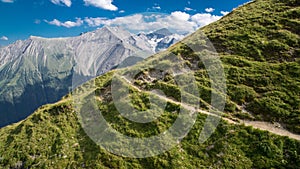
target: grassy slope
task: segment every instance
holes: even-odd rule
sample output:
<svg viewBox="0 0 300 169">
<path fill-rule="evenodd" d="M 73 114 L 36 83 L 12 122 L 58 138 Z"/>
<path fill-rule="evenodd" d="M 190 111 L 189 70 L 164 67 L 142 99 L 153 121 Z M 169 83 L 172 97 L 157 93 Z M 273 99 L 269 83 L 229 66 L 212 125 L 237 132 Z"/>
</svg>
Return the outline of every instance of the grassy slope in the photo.
<svg viewBox="0 0 300 169">
<path fill-rule="evenodd" d="M 26 120 L 0 130 L 0 166 L 7 168 L 20 166 L 38 168 L 77 168 L 81 167 L 94 168 L 147 168 L 205 168 L 210 166 L 214 168 L 296 168 L 300 162 L 300 142 L 247 127 L 231 125 L 223 121 L 209 140 L 203 144 L 198 144 L 198 137 L 206 116 L 199 114 L 197 122 L 186 138 L 177 146 L 170 151 L 156 157 L 141 159 L 124 158 L 113 155 L 97 146 L 85 133 L 80 125 L 69 96 L 66 96 L 62 101 L 56 104 L 43 106 Z M 219 21 L 202 29 L 208 36 L 221 54 L 221 58 L 227 75 L 228 93 L 226 112 L 228 116 L 281 122 L 291 131 L 300 133 L 299 90 L 299 78 L 300 74 L 299 53 L 299 2 L 295 0 L 282 1 L 268 0 L 259 0 L 236 10 Z M 170 103 L 159 121 L 144 125 L 133 123 L 119 116 L 114 106 L 109 99 L 109 84 L 113 71 L 96 79 L 97 88 L 96 93 L 102 101 L 97 102 L 105 117 L 117 130 L 125 134 L 140 137 L 154 135 L 168 128 L 177 116 L 178 106 Z M 174 84 L 172 77 L 165 76 L 152 83 L 140 79 L 135 81 L 136 85 L 146 90 L 155 87 L 165 91 L 166 95 L 178 99 L 178 89 Z M 210 84 L 206 71 L 201 68 L 201 64 L 197 63 L 199 67 L 194 69 L 198 86 L 201 91 L 202 103 L 210 102 Z M 174 53 L 179 54 L 192 65 L 196 59 L 192 52 L 181 43 L 169 49 Z M 148 107 L 146 98 L 132 89 L 131 96 L 134 100 L 134 106 L 141 109 Z M 169 57 L 162 54 L 153 57 L 145 61 L 146 64 L 154 64 L 158 59 L 163 64 L 173 64 L 166 61 Z M 184 41 L 187 43 L 198 43 L 197 38 L 198 32 Z M 253 112 L 253 116 L 241 112 L 238 105 L 244 105 L 247 111 Z M 142 76 L 146 76 L 154 72 L 148 71 L 143 72 Z"/>
<path fill-rule="evenodd" d="M 283 1 L 275 0 L 265 1 L 259 0 L 231 13 L 218 22 L 212 24 L 203 29 L 206 34 L 214 44 L 219 53 L 223 54 L 222 60 L 225 66 L 227 74 L 228 94 L 231 100 L 240 105 L 244 105 L 249 112 L 253 113 L 256 119 L 261 119 L 269 121 L 274 121 L 282 123 L 292 132 L 300 133 L 300 50 L 300 2 L 295 0 Z M 235 107 L 231 105 L 230 110 L 235 111 Z"/>
</svg>

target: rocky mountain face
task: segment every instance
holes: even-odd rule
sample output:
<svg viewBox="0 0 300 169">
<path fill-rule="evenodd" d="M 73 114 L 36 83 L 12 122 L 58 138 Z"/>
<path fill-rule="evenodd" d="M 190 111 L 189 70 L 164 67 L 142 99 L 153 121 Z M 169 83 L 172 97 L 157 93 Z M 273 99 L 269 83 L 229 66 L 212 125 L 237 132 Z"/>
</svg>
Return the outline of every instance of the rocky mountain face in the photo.
<svg viewBox="0 0 300 169">
<path fill-rule="evenodd" d="M 151 45 L 154 52 L 159 52 L 169 47 L 173 44 L 183 39 L 184 36 L 185 38 L 185 35 L 175 34 L 177 33 L 171 33 L 168 29 L 164 28 L 147 34 L 142 33 L 137 36 L 141 37 L 143 39 L 147 40 Z"/>
<path fill-rule="evenodd" d="M 264 169 L 269 168 L 283 168 L 292 169 L 299 168 L 300 160 L 300 139 L 293 139 L 286 131 L 292 132 L 299 138 L 300 130 L 300 60 L 299 56 L 300 46 L 300 0 L 256 0 L 238 8 L 218 21 L 200 29 L 169 49 L 126 69 L 106 73 L 77 88 L 78 95 L 74 92 L 67 95 L 57 103 L 42 106 L 26 119 L 18 123 L 0 129 L 0 168 L 114 168 L 246 168 Z M 214 70 L 217 74 L 221 69 L 215 66 L 215 62 L 209 60 L 210 56 L 216 57 L 208 52 L 209 43 L 203 39 L 203 33 L 210 39 L 220 56 L 226 79 L 226 102 L 224 112 L 212 116 L 205 113 L 209 110 L 215 111 L 212 96 L 220 95 L 219 90 L 212 87 L 212 83 L 218 82 L 219 79 L 212 80 L 208 70 Z M 172 135 L 166 134 L 170 128 L 176 131 L 176 139 L 180 134 L 180 130 L 186 129 L 191 116 L 197 116 L 195 123 L 189 132 L 183 134 L 173 148 L 159 155 L 152 153 L 155 148 L 168 144 L 148 142 L 141 147 L 141 140 L 151 138 L 162 135 L 168 137 L 166 141 L 173 139 Z M 119 105 L 128 105 L 142 113 L 132 111 L 134 115 L 146 117 L 159 117 L 150 123 L 138 123 L 127 118 L 117 106 L 113 99 L 112 84 L 123 84 L 131 92 L 127 95 L 121 87 L 119 92 L 124 93 Z M 198 142 L 202 132 L 210 132 L 214 127 L 212 117 L 220 116 L 221 120 L 213 134 L 205 142 Z M 185 117 L 180 119 L 181 109 L 195 109 L 189 105 L 183 104 L 185 100 L 199 102 L 199 109 L 194 111 L 188 111 Z M 147 151 L 147 158 L 131 158 L 124 155 L 116 155 L 111 149 L 119 151 L 129 150 L 129 155 L 139 155 Z M 192 95 L 191 80 L 182 75 L 193 73 L 195 80 L 195 85 L 199 90 L 199 96 Z M 171 70 L 161 71 L 164 67 L 187 69 L 193 70 L 179 74 Z M 136 144 L 125 144 L 129 142 L 127 138 L 138 138 Z M 118 83 L 112 83 L 115 73 L 119 73 Z M 177 79 L 186 82 L 184 86 L 175 83 Z M 103 141 L 112 146 L 107 148 L 103 147 Z M 140 72 L 129 80 L 133 72 Z M 126 140 L 119 140 L 120 136 L 127 136 Z M 163 109 L 159 108 L 163 104 L 156 103 L 167 103 Z M 198 51 L 193 51 L 190 47 L 197 47 Z M 81 120 L 82 115 L 86 116 L 85 121 Z M 73 102 L 79 99 L 86 102 Z M 176 123 L 183 124 L 175 128 Z M 133 153 L 130 149 L 138 150 Z M 148 157 L 151 152 L 154 156 Z M 105 140 L 112 137 L 116 139 Z M 106 138 L 108 131 L 110 136 Z M 206 63 L 212 64 L 208 67 Z M 210 127 L 205 130 L 206 125 Z"/>
<path fill-rule="evenodd" d="M 70 91 L 72 87 L 84 82 L 95 76 L 100 75 L 116 67 L 127 58 L 131 56 L 139 58 L 144 58 L 153 54 L 153 47 L 147 40 L 122 29 L 118 27 L 104 27 L 95 31 L 82 34 L 78 37 L 62 38 L 45 38 L 32 36 L 28 39 L 24 41 L 18 41 L 6 47 L 0 48 L 0 127 L 20 120 L 26 117 L 38 107 L 44 104 L 54 102 Z"/>
</svg>

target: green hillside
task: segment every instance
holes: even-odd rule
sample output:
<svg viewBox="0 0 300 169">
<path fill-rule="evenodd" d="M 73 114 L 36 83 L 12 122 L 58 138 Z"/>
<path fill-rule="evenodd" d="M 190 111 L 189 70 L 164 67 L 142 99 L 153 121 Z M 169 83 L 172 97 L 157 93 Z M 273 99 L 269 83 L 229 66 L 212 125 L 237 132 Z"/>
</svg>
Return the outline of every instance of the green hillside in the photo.
<svg viewBox="0 0 300 169">
<path fill-rule="evenodd" d="M 300 69 L 299 65 L 300 61 L 300 6 L 299 1 L 286 1 L 274 0 L 272 1 L 255 1 L 231 13 L 218 22 L 212 24 L 203 29 L 214 45 L 219 53 L 223 55 L 222 60 L 227 73 L 228 93 L 230 100 L 240 105 L 245 105 L 246 109 L 254 115 L 256 119 L 283 123 L 290 130 L 300 134 L 300 94 L 299 85 Z M 234 106 L 230 108 L 234 112 L 236 108 Z"/>
<path fill-rule="evenodd" d="M 230 123 L 230 119 L 237 122 L 243 120 L 262 121 L 280 124 L 285 129 L 296 134 L 300 134 L 300 50 L 299 46 L 300 10 L 300 3 L 296 0 L 257 0 L 235 10 L 220 20 L 203 28 L 172 47 L 166 52 L 158 54 L 132 67 L 120 70 L 116 70 L 99 77 L 92 81 L 81 86 L 56 104 L 43 106 L 25 120 L 16 124 L 0 129 L 0 168 L 210 168 L 299 168 L 300 160 L 300 141 L 241 125 Z M 226 76 L 227 94 L 224 117 L 211 137 L 201 145 L 198 140 L 207 115 L 199 112 L 197 116 L 197 121 L 188 134 L 180 143 L 169 151 L 157 156 L 146 158 L 131 158 L 114 155 L 101 148 L 93 141 L 88 136 L 80 124 L 81 120 L 76 112 L 80 106 L 78 101 L 74 103 L 74 99 L 84 101 L 84 98 L 94 97 L 95 104 L 90 106 L 97 106 L 105 118 L 115 130 L 123 134 L 134 137 L 149 137 L 163 132 L 171 126 L 178 116 L 180 108 L 187 109 L 183 106 L 176 103 L 182 101 L 180 88 L 176 84 L 175 79 L 167 72 L 156 71 L 150 67 L 181 67 L 183 63 L 188 66 L 195 76 L 196 84 L 200 92 L 200 99 L 187 92 L 188 98 L 193 99 L 200 102 L 201 109 L 208 110 L 212 94 L 220 95 L 218 91 L 213 90 L 205 64 L 199 58 L 201 51 L 193 51 L 192 47 L 196 46 L 203 51 L 209 47 L 201 37 L 201 32 L 205 33 L 214 45 L 221 58 Z M 127 83 L 130 92 L 126 97 L 136 109 L 144 111 L 151 107 L 149 97 L 153 95 L 149 91 L 153 89 L 161 89 L 169 99 L 165 110 L 158 120 L 145 124 L 135 123 L 119 115 L 112 98 L 111 86 L 113 75 L 127 71 L 142 70 L 133 80 L 133 84 Z M 173 62 L 175 55 L 183 62 Z M 89 109 L 82 107 L 83 113 L 89 113 Z M 141 69 L 148 64 L 148 69 Z"/>
</svg>

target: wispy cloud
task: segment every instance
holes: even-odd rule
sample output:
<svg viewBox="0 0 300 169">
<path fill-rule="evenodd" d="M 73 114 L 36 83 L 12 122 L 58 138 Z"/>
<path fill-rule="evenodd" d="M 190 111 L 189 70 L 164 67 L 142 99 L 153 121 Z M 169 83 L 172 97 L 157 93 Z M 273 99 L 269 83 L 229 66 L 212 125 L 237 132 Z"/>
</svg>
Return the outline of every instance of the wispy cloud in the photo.
<svg viewBox="0 0 300 169">
<path fill-rule="evenodd" d="M 51 25 L 55 25 L 56 26 L 69 28 L 81 26 L 84 23 L 82 19 L 78 18 L 76 18 L 76 21 L 67 21 L 63 22 L 56 19 L 55 19 L 51 21 L 43 20 L 47 23 Z"/>
<path fill-rule="evenodd" d="M 159 4 L 157 3 L 156 2 L 152 8 L 155 9 L 160 10 L 161 8 Z"/>
<path fill-rule="evenodd" d="M 159 6 L 154 6 L 153 9 L 161 10 L 160 9 L 162 8 Z"/>
<path fill-rule="evenodd" d="M 185 7 L 184 10 L 187 11 L 196 11 L 194 9 L 187 7 Z"/>
<path fill-rule="evenodd" d="M 108 23 L 109 20 L 105 19 L 107 18 L 99 17 L 94 18 L 90 17 L 91 18 L 87 17 L 83 20 L 88 24 L 88 26 L 92 27 L 96 27 L 102 25 L 106 25 L 104 24 Z"/>
<path fill-rule="evenodd" d="M 15 1 L 13 0 L 1 0 L 1 2 L 6 3 L 13 3 Z"/>
<path fill-rule="evenodd" d="M 71 7 L 72 3 L 71 0 L 50 0 L 53 4 L 67 6 L 67 7 Z"/>
<path fill-rule="evenodd" d="M 8 41 L 9 40 L 8 37 L 4 36 L 3 35 L 0 39 L 1 40 Z"/>
<path fill-rule="evenodd" d="M 155 12 L 161 10 L 161 8 L 159 4 L 155 3 L 154 6 L 150 7 L 152 8 L 147 8 L 147 11 L 151 12 Z"/>
<path fill-rule="evenodd" d="M 111 3 L 113 3 L 113 0 L 84 0 L 86 6 L 92 6 L 103 9 L 107 10 L 116 11 L 118 10 L 118 7 Z"/>
<path fill-rule="evenodd" d="M 214 11 L 216 10 L 213 8 L 206 8 L 205 11 L 209 13 L 213 12 Z"/>
<path fill-rule="evenodd" d="M 41 20 L 37 19 L 35 19 L 34 22 L 36 24 L 40 24 L 41 22 Z"/>
</svg>

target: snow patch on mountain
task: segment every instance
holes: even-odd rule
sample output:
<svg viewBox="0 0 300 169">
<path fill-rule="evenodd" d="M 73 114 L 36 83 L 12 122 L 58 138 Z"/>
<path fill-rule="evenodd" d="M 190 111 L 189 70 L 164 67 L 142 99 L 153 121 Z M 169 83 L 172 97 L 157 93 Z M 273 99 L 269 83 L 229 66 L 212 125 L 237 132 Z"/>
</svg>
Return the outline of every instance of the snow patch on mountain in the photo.
<svg viewBox="0 0 300 169">
<path fill-rule="evenodd" d="M 156 53 L 162 51 L 166 49 L 175 43 L 181 40 L 186 36 L 184 35 L 177 34 L 175 33 L 171 33 L 168 29 L 164 28 L 150 33 L 149 34 L 141 33 L 138 36 L 145 40 L 147 40 L 150 45 L 151 45 L 152 49 L 152 51 Z"/>
</svg>

